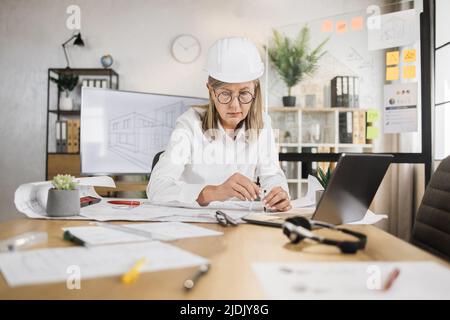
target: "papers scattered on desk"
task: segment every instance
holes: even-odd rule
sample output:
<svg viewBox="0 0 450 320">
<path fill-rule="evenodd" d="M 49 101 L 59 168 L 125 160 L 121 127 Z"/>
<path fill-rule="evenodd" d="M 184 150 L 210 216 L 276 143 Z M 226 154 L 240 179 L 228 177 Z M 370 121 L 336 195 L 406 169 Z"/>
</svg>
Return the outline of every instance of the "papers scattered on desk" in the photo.
<svg viewBox="0 0 450 320">
<path fill-rule="evenodd" d="M 161 206 L 152 204 L 147 201 L 143 201 L 141 205 L 136 207 L 126 206 L 115 206 L 108 203 L 106 198 L 103 198 L 101 202 L 94 205 L 88 206 L 81 209 L 81 215 L 92 220 L 103 221 L 112 221 L 116 220 L 127 221 L 155 221 L 180 222 L 218 223 L 215 217 L 216 209 L 200 208 L 189 208 L 173 206 Z M 241 218 L 251 212 L 247 210 L 227 210 L 226 213 L 241 223 Z"/>
<path fill-rule="evenodd" d="M 47 217 L 46 208 L 48 194 L 48 190 L 53 187 L 51 181 L 45 181 L 43 182 L 38 182 L 23 184 L 15 191 L 14 203 L 18 211 L 26 215 L 31 218 L 58 219 L 73 220 L 87 219 L 81 216 L 69 217 Z M 79 183 L 80 197 L 88 196 L 100 197 L 95 191 L 93 186 L 110 187 L 115 188 L 115 184 L 112 178 L 105 176 L 100 176 L 96 177 L 92 177 L 78 178 L 75 180 Z"/>
<path fill-rule="evenodd" d="M 333 262 L 311 263 L 306 262 L 298 263 L 253 263 L 253 268 L 257 276 L 269 298 L 276 299 L 450 299 L 450 269 L 433 262 Z M 380 290 L 388 275 L 395 268 L 400 268 L 400 273 L 390 289 L 386 291 Z"/>
<path fill-rule="evenodd" d="M 316 202 L 316 198 L 315 200 L 317 190 L 323 190 L 323 188 L 317 178 L 311 175 L 308 175 L 307 186 L 307 191 L 305 196 L 301 198 L 290 201 L 293 208 L 301 208 L 306 207 L 315 206 Z"/>
<path fill-rule="evenodd" d="M 150 223 L 132 224 L 120 225 L 132 230 L 144 231 L 151 234 L 151 239 L 137 233 L 127 232 L 100 226 L 87 226 L 64 228 L 62 229 L 68 232 L 73 236 L 83 241 L 88 246 L 134 242 L 138 242 L 154 240 L 169 241 L 179 239 L 195 237 L 218 236 L 224 233 L 193 225 L 177 222 L 161 222 L 159 223 Z"/>
<path fill-rule="evenodd" d="M 358 221 L 348 223 L 348 224 L 361 225 L 371 225 L 376 223 L 382 220 L 387 218 L 387 215 L 381 214 L 376 214 L 374 213 L 370 210 L 369 209 L 364 217 L 364 218 Z"/>
<path fill-rule="evenodd" d="M 47 249 L 35 250 L 24 252 L 6 253 L 0 254 L 0 268 L 9 286 L 16 286 L 69 281 L 73 275 L 74 270 L 79 270 L 81 277 L 81 287 L 83 280 L 96 277 L 117 276 L 121 275 L 130 269 L 139 259 L 146 258 L 149 262 L 143 266 L 142 272 L 156 271 L 168 269 L 191 267 L 208 263 L 208 260 L 168 244 L 157 241 L 140 243 L 102 246 L 89 248 L 81 247 Z"/>
</svg>

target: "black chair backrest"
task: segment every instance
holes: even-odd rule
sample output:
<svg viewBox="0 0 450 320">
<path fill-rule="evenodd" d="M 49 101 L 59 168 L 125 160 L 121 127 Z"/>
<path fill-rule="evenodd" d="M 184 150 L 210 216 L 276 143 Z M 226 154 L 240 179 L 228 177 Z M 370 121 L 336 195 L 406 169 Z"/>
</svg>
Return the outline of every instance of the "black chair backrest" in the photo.
<svg viewBox="0 0 450 320">
<path fill-rule="evenodd" d="M 426 189 L 420 206 L 417 213 L 412 234 L 412 243 L 428 251 L 448 260 L 450 260 L 450 156 L 441 162 L 431 179 L 429 184 Z"/>
<path fill-rule="evenodd" d="M 152 162 L 151 171 L 149 175 L 149 179 L 150 179 L 152 171 L 153 171 L 153 169 L 159 160 L 159 159 L 161 155 L 164 151 L 159 151 L 161 152 L 156 153 L 154 157 Z"/>
</svg>

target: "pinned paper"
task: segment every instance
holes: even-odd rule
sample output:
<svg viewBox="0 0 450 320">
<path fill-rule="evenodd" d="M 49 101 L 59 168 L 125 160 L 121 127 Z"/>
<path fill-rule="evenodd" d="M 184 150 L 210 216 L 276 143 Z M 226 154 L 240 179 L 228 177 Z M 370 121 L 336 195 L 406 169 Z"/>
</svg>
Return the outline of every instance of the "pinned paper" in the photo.
<svg viewBox="0 0 450 320">
<path fill-rule="evenodd" d="M 362 16 L 358 16 L 358 17 L 353 18 L 351 22 L 351 26 L 353 30 L 361 30 L 363 28 L 364 20 Z"/>
<path fill-rule="evenodd" d="M 384 86 L 384 101 L 383 124 L 383 133 L 417 132 L 418 128 L 418 110 L 417 106 L 418 100 L 418 83 L 405 83 L 403 84 L 392 84 Z"/>
<path fill-rule="evenodd" d="M 405 49 L 407 50 L 403 50 L 403 61 L 407 63 L 410 62 L 415 62 L 416 60 L 416 50 L 414 49 Z"/>
<path fill-rule="evenodd" d="M 324 22 L 323 20 L 322 27 L 322 32 L 332 32 L 333 30 L 333 21 L 331 20 L 325 20 Z"/>
<path fill-rule="evenodd" d="M 386 65 L 395 65 L 399 64 L 400 56 L 400 55 L 399 51 L 391 51 L 386 53 Z"/>
<path fill-rule="evenodd" d="M 366 121 L 370 123 L 372 123 L 380 119 L 380 114 L 379 110 L 375 109 L 368 109 L 366 113 Z"/>
<path fill-rule="evenodd" d="M 397 47 L 409 45 L 419 39 L 419 16 L 416 9 L 410 9 L 408 10 L 403 10 L 387 14 L 377 16 L 380 22 L 378 28 L 368 28 L 368 50 L 377 50 Z"/>
<path fill-rule="evenodd" d="M 379 137 L 379 128 L 375 127 L 368 126 L 366 130 L 366 139 L 375 139 Z"/>
<path fill-rule="evenodd" d="M 403 78 L 406 79 L 414 79 L 416 76 L 416 66 L 414 65 L 408 65 L 403 67 Z"/>
<path fill-rule="evenodd" d="M 393 67 L 387 67 L 386 70 L 386 79 L 387 81 L 391 81 L 398 80 L 399 78 L 399 67 L 397 66 Z"/>
<path fill-rule="evenodd" d="M 347 25 L 346 21 L 341 20 L 336 23 L 336 29 L 337 33 L 345 33 L 347 30 Z"/>
</svg>

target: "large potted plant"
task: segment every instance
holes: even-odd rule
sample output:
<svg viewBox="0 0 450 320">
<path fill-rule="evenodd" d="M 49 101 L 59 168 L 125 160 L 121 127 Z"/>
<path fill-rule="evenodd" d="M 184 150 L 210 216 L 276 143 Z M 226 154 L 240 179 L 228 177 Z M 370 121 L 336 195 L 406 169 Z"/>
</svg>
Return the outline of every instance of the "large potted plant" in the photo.
<svg viewBox="0 0 450 320">
<path fill-rule="evenodd" d="M 77 85 L 78 83 L 79 77 L 71 74 L 62 74 L 57 78 L 51 77 L 50 80 L 57 84 L 59 91 L 64 93 L 60 95 L 59 106 L 60 110 L 73 110 L 73 104 L 72 97 L 70 97 L 70 94 Z"/>
<path fill-rule="evenodd" d="M 46 209 L 48 216 L 57 217 L 61 217 L 77 215 L 80 213 L 80 196 L 75 178 L 69 175 L 56 175 L 52 181 L 53 188 L 49 189 L 47 202 Z"/>
<path fill-rule="evenodd" d="M 328 38 L 323 41 L 314 49 L 310 50 L 309 46 L 310 36 L 310 30 L 306 24 L 300 31 L 296 39 L 291 39 L 283 35 L 278 31 L 274 29 L 273 34 L 272 45 L 269 46 L 268 51 L 269 60 L 288 88 L 288 96 L 282 97 L 284 106 L 295 106 L 296 97 L 291 95 L 291 89 L 302 80 L 305 75 L 311 75 L 316 71 L 318 60 L 327 52 L 322 50 L 328 40 Z"/>
</svg>

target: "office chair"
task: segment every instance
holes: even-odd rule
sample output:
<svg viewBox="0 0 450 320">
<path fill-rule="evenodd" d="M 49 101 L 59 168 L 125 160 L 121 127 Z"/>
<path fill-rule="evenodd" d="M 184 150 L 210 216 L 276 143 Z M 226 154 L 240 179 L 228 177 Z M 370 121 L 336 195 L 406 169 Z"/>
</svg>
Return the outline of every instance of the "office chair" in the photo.
<svg viewBox="0 0 450 320">
<path fill-rule="evenodd" d="M 159 151 L 161 152 L 156 153 L 154 157 L 152 162 L 151 171 L 149 175 L 149 179 L 150 181 L 151 174 L 153 170 L 153 169 L 159 160 L 159 159 L 161 155 L 164 151 Z"/>
<path fill-rule="evenodd" d="M 450 155 L 443 160 L 434 173 L 426 189 L 420 206 L 417 213 L 412 234 L 411 242 L 421 248 L 450 261 Z"/>
</svg>

